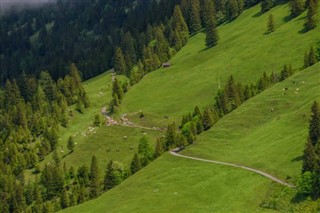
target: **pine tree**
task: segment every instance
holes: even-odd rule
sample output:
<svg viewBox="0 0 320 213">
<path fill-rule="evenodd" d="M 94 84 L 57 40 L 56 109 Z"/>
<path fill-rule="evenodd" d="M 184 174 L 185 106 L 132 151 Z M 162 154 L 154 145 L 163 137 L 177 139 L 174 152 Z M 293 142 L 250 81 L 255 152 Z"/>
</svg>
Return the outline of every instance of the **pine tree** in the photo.
<svg viewBox="0 0 320 213">
<path fill-rule="evenodd" d="M 201 24 L 200 13 L 200 4 L 199 0 L 192 0 L 191 3 L 190 13 L 189 22 L 189 26 L 190 32 L 191 34 L 195 33 L 201 29 L 202 28 Z"/>
<path fill-rule="evenodd" d="M 304 55 L 304 68 L 306 68 L 310 66 L 309 59 L 309 55 L 307 51 L 306 51 Z"/>
<path fill-rule="evenodd" d="M 213 124 L 214 123 L 213 118 L 212 112 L 210 108 L 208 107 L 206 107 L 203 113 L 203 116 L 202 121 L 203 127 L 205 131 L 209 129 L 210 129 L 210 128 Z"/>
<path fill-rule="evenodd" d="M 137 153 L 136 153 L 133 158 L 131 162 L 130 169 L 132 174 L 133 174 L 140 170 L 142 167 L 140 160 L 140 159 Z"/>
<path fill-rule="evenodd" d="M 182 15 L 182 13 L 179 5 L 178 5 L 176 6 L 175 6 L 173 15 L 172 24 L 172 28 L 175 33 L 174 34 L 174 40 L 178 40 L 181 42 L 181 46 L 180 48 L 186 44 L 188 40 L 189 32 L 188 27 Z M 176 50 L 180 50 L 178 49 L 176 48 Z"/>
<path fill-rule="evenodd" d="M 200 1 L 201 11 L 201 18 L 202 26 L 207 27 L 207 25 L 211 17 L 214 17 L 215 19 L 215 9 L 214 4 L 212 0 L 202 0 Z"/>
<path fill-rule="evenodd" d="M 267 33 L 271 33 L 275 31 L 275 27 L 274 18 L 272 14 L 270 14 L 268 20 L 267 29 Z"/>
<path fill-rule="evenodd" d="M 174 123 L 170 125 L 169 124 L 165 135 L 165 143 L 166 149 L 170 149 L 170 148 L 174 147 L 174 146 L 176 142 L 176 138 L 177 134 L 176 133 L 175 125 Z"/>
<path fill-rule="evenodd" d="M 309 63 L 308 62 L 309 66 L 310 66 L 314 65 L 317 61 L 317 59 L 315 51 L 312 45 L 310 48 L 310 50 L 308 55 L 308 59 Z"/>
<path fill-rule="evenodd" d="M 240 1 L 234 0 L 228 0 L 226 4 L 226 16 L 227 20 L 231 21 L 238 17 L 242 11 L 243 9 L 239 4 Z M 242 1 L 241 2 L 242 4 Z M 243 5 L 242 6 L 243 8 Z"/>
<path fill-rule="evenodd" d="M 290 74 L 289 75 L 289 70 L 287 66 L 288 65 L 284 65 L 284 66 L 281 72 L 280 79 L 282 81 L 288 78 Z"/>
<path fill-rule="evenodd" d="M 124 172 L 123 165 L 120 163 L 116 161 L 114 163 L 111 159 L 111 161 L 109 161 L 105 175 L 104 182 L 104 189 L 107 190 L 111 189 L 112 188 L 119 184 L 123 180 Z"/>
<path fill-rule="evenodd" d="M 292 17 L 296 17 L 301 14 L 304 10 L 305 9 L 302 0 L 290 0 L 289 7 L 290 5 L 290 12 Z"/>
<path fill-rule="evenodd" d="M 157 141 L 155 149 L 154 158 L 156 158 L 160 156 L 161 156 L 161 155 L 164 151 L 164 138 L 162 137 L 160 138 L 158 138 Z"/>
<path fill-rule="evenodd" d="M 304 25 L 306 30 L 310 30 L 315 28 L 317 24 L 316 18 L 317 8 L 317 4 L 316 0 L 309 0 L 309 4 L 308 8 L 307 17 L 306 17 L 307 19 Z"/>
<path fill-rule="evenodd" d="M 211 16 L 208 21 L 206 28 L 206 40 L 205 38 L 206 45 L 208 48 L 214 46 L 218 43 L 219 38 L 216 26 L 215 21 L 213 16 Z"/>
<path fill-rule="evenodd" d="M 307 171 L 313 172 L 316 169 L 317 165 L 317 157 L 315 152 L 314 147 L 310 138 L 308 138 L 308 139 L 305 146 L 303 157 L 303 162 L 302 173 L 306 172 Z"/>
<path fill-rule="evenodd" d="M 141 163 L 141 164 L 143 167 L 147 165 L 152 160 L 153 156 L 153 152 L 148 140 L 149 139 L 145 136 L 143 136 L 140 140 L 138 147 L 138 153 L 140 157 Z"/>
<path fill-rule="evenodd" d="M 309 127 L 309 135 L 311 142 L 314 146 L 318 143 L 320 142 L 320 109 L 319 105 L 315 100 L 312 106 L 311 111 L 312 113 L 310 122 Z"/>
<path fill-rule="evenodd" d="M 261 3 L 261 12 L 263 12 L 263 13 L 271 9 L 272 8 L 274 3 L 273 0 L 262 0 Z"/>
<path fill-rule="evenodd" d="M 96 198 L 100 193 L 100 177 L 98 165 L 97 159 L 94 154 L 91 161 L 90 174 L 90 197 L 92 198 Z"/>
<path fill-rule="evenodd" d="M 71 153 L 73 152 L 75 145 L 74 140 L 72 136 L 71 136 L 68 138 L 67 147 Z"/>
<path fill-rule="evenodd" d="M 63 189 L 60 196 L 60 204 L 62 209 L 66 208 L 70 206 L 70 201 L 68 193 L 66 189 Z"/>
<path fill-rule="evenodd" d="M 127 71 L 127 69 L 124 57 L 122 50 L 118 47 L 117 47 L 115 52 L 114 65 L 114 71 L 120 74 L 125 75 Z"/>
</svg>

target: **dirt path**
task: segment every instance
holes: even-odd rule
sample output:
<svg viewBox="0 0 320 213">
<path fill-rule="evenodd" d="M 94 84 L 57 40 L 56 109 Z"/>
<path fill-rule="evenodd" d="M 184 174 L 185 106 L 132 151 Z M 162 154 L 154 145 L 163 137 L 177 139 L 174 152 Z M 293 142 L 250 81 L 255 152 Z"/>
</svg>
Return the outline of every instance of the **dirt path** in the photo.
<svg viewBox="0 0 320 213">
<path fill-rule="evenodd" d="M 235 167 L 243 169 L 254 172 L 272 180 L 282 185 L 289 186 L 287 187 L 293 188 L 297 186 L 290 184 L 267 173 L 260 170 L 259 170 L 245 166 L 231 163 L 224 162 L 212 160 L 210 160 L 194 157 L 182 155 L 173 150 L 169 152 L 173 155 L 175 156 L 199 161 L 212 163 L 224 165 L 228 166 Z"/>
</svg>

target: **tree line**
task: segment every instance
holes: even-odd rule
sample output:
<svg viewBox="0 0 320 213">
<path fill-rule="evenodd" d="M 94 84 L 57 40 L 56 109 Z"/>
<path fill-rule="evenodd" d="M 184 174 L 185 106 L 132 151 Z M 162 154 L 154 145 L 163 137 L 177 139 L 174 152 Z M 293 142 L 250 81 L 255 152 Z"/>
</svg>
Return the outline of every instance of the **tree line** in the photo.
<svg viewBox="0 0 320 213">
<path fill-rule="evenodd" d="M 69 74 L 55 82 L 47 71 L 41 72 L 40 77 L 37 81 L 34 76 L 29 76 L 23 73 L 17 80 L 7 80 L 3 89 L 0 89 L 0 167 L 1 170 L 0 179 L 1 184 L 0 189 L 1 194 L 0 201 L 0 212 L 21 212 L 25 207 L 20 200 L 26 189 L 24 174 L 24 169 L 33 169 L 35 173 L 39 173 L 38 163 L 42 161 L 48 154 L 57 149 L 58 143 L 58 132 L 60 128 L 64 128 L 68 126 L 74 112 L 73 107 L 81 113 L 84 109 L 89 107 L 89 101 L 85 91 L 81 83 L 81 79 L 77 67 L 72 63 L 69 68 Z M 60 179 L 53 178 L 57 181 Z M 59 185 L 51 187 L 59 187 Z"/>
</svg>

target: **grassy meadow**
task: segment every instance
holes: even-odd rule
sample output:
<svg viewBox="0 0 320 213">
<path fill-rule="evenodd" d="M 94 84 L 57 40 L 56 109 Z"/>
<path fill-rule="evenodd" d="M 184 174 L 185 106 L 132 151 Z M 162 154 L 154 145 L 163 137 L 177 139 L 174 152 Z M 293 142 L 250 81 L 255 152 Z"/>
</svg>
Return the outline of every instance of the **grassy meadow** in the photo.
<svg viewBox="0 0 320 213">
<path fill-rule="evenodd" d="M 298 69 L 302 67 L 304 54 L 310 47 L 319 41 L 320 29 L 319 27 L 307 33 L 302 33 L 306 12 L 292 20 L 288 20 L 289 10 L 288 4 L 284 4 L 274 8 L 264 14 L 260 15 L 260 5 L 244 11 L 237 19 L 230 23 L 224 24 L 218 28 L 220 39 L 218 45 L 210 49 L 205 49 L 205 35 L 200 33 L 190 38 L 189 43 L 170 60 L 172 67 L 165 69 L 160 69 L 145 76 L 143 80 L 131 88 L 124 98 L 122 106 L 122 111 L 132 115 L 132 119 L 138 120 L 135 112 L 142 110 L 145 115 L 143 122 L 150 125 L 161 126 L 165 126 L 171 121 L 180 122 L 182 115 L 192 111 L 196 105 L 203 106 L 214 103 L 214 97 L 219 87 L 219 81 L 222 88 L 231 74 L 239 81 L 243 83 L 249 83 L 256 82 L 263 72 L 270 73 L 273 71 L 280 72 L 284 64 L 292 64 L 293 68 Z M 274 16 L 276 28 L 274 33 L 269 34 L 265 34 L 267 26 L 267 20 L 270 13 Z"/>
<path fill-rule="evenodd" d="M 195 144 L 187 148 L 183 153 L 188 155 L 192 155 L 205 158 L 237 163 L 261 169 L 284 179 L 288 178 L 297 177 L 301 171 L 302 155 L 308 132 L 308 128 L 310 116 L 310 109 L 314 100 L 320 101 L 320 62 L 313 66 L 296 74 L 282 82 L 275 85 L 253 98 L 246 102 L 237 109 L 224 117 L 208 131 L 205 132 L 198 136 Z M 285 92 L 283 88 L 289 88 Z"/>
<path fill-rule="evenodd" d="M 142 170 L 98 198 L 78 206 L 72 207 L 64 210 L 65 213 L 114 212 L 138 212 L 142 213 L 155 212 L 263 212 L 275 212 L 259 208 L 259 204 L 262 198 L 263 200 L 265 189 L 269 187 L 270 181 L 253 173 L 249 173 L 240 169 L 233 169 L 228 167 L 178 158 L 167 154 L 165 154 Z"/>
<path fill-rule="evenodd" d="M 149 126 L 165 126 L 171 121 L 180 122 L 181 116 L 192 111 L 195 106 L 203 106 L 214 103 L 214 97 L 219 87 L 219 82 L 223 86 L 229 76 L 234 75 L 235 79 L 244 83 L 255 83 L 263 73 L 280 72 L 283 65 L 291 63 L 297 72 L 302 66 L 304 53 L 313 44 L 319 43 L 320 27 L 304 34 L 302 30 L 306 12 L 293 20 L 288 19 L 289 11 L 288 4 L 275 7 L 261 16 L 259 5 L 243 12 L 239 18 L 218 28 L 221 38 L 217 47 L 205 49 L 203 33 L 191 37 L 188 44 L 171 59 L 172 67 L 165 69 L 160 69 L 145 76 L 142 81 L 131 88 L 124 98 L 121 113 L 128 113 L 130 120 Z M 246 102 L 237 109 L 223 118 L 208 131 L 197 136 L 197 142 L 182 152 L 187 155 L 242 164 L 263 170 L 291 182 L 295 182 L 301 170 L 301 156 L 306 138 L 311 105 L 314 100 L 320 100 L 320 63 L 298 73 L 286 80 L 273 86 Z M 98 198 L 80 205 L 63 210 L 67 213 L 96 212 L 231 212 L 275 212 L 277 211 L 260 207 L 274 186 L 270 180 L 251 172 L 225 166 L 179 158 L 166 153 L 140 171 Z M 110 147 L 120 149 L 119 153 L 124 161 L 131 159 L 133 152 L 127 148 L 137 143 L 141 130 L 121 127 L 101 127 L 97 134 L 79 143 L 74 153 L 66 157 L 67 162 L 75 164 L 85 156 L 89 157 L 93 153 L 117 158 L 118 153 L 106 152 Z M 268 16 L 271 12 L 275 16 L 276 31 L 270 34 L 265 34 Z M 93 81 L 87 85 L 88 94 L 92 85 L 92 94 L 97 94 L 99 84 Z M 287 205 L 291 212 L 300 212 L 291 205 L 289 196 Z M 129 142 L 122 139 L 125 134 L 134 139 Z M 143 119 L 138 118 L 140 109 L 145 114 Z M 99 98 L 94 99 L 97 105 L 102 104 Z M 158 134 L 148 132 L 151 138 Z M 290 189 L 290 196 L 295 192 Z M 279 199 L 270 201 L 276 203 Z"/>
</svg>

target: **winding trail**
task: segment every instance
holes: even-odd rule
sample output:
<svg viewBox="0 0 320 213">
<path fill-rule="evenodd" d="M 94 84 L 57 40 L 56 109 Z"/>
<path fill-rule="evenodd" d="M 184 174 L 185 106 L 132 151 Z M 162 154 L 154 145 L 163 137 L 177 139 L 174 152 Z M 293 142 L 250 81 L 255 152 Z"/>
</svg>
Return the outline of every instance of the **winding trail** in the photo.
<svg viewBox="0 0 320 213">
<path fill-rule="evenodd" d="M 213 160 L 204 159 L 195 157 L 188 156 L 177 153 L 180 150 L 175 149 L 171 151 L 170 150 L 170 154 L 178 157 L 205 162 L 213 163 L 218 164 L 234 167 L 243 169 L 259 174 L 276 182 L 280 184 L 291 188 L 295 188 L 297 186 L 288 183 L 267 173 L 260 170 L 255 169 L 250 167 L 245 166 L 231 163 L 224 162 Z"/>
</svg>

